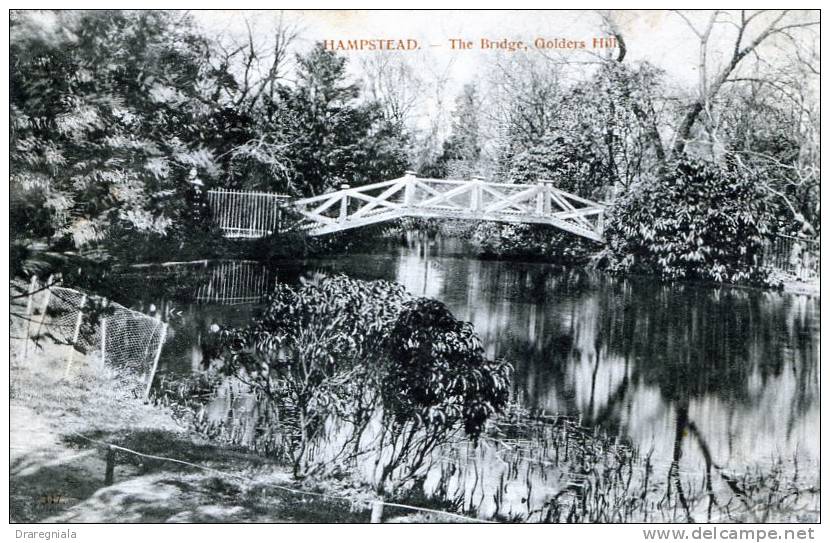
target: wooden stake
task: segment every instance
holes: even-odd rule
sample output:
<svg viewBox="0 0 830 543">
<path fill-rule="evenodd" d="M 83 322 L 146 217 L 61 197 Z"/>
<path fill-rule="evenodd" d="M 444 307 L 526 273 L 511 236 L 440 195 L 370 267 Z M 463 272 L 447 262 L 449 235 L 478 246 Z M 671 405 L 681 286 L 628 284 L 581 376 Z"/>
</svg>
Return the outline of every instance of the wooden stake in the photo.
<svg viewBox="0 0 830 543">
<path fill-rule="evenodd" d="M 78 340 L 83 317 L 83 312 L 82 310 L 85 305 L 87 298 L 84 294 L 78 307 L 78 313 L 71 343 L 71 350 L 65 372 L 65 378 L 68 378 L 70 370 L 73 364 L 76 349 L 75 346 Z"/>
<path fill-rule="evenodd" d="M 384 506 L 383 502 L 377 501 L 372 502 L 371 518 L 370 523 L 382 523 L 383 507 Z"/>
<path fill-rule="evenodd" d="M 33 309 L 33 298 L 37 285 L 37 276 L 32 276 L 29 287 L 28 292 L 26 312 L 27 319 L 31 314 Z"/>
<path fill-rule="evenodd" d="M 46 285 L 46 293 L 43 305 L 42 305 L 40 318 L 34 336 L 36 342 L 38 337 L 39 338 L 41 330 L 45 320 L 51 296 L 51 286 L 55 275 L 50 275 L 47 280 Z M 24 356 L 24 362 L 26 359 Z"/>
<path fill-rule="evenodd" d="M 109 486 L 113 484 L 114 480 L 114 476 L 115 458 L 116 451 L 114 447 L 109 446 L 107 451 L 106 458 L 105 480 L 104 481 L 105 486 Z"/>
<path fill-rule="evenodd" d="M 162 349 L 166 336 L 168 323 L 160 322 L 161 326 L 161 329 L 158 347 L 155 354 L 153 364 L 149 376 L 146 389 L 144 395 L 144 399 L 147 400 L 150 392 Z"/>
<path fill-rule="evenodd" d="M 29 337 L 31 321 L 31 317 L 33 309 L 34 292 L 35 292 L 37 285 L 37 276 L 32 276 L 28 292 L 26 312 L 25 311 L 26 330 L 24 336 L 24 349 L 23 360 L 25 361 L 28 355 Z"/>
</svg>

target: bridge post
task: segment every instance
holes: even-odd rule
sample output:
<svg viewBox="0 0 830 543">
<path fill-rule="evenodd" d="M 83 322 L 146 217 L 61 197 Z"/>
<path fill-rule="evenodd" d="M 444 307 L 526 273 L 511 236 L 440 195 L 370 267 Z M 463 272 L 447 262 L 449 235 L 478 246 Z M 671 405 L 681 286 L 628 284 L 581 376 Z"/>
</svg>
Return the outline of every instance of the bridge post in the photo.
<svg viewBox="0 0 830 543">
<path fill-rule="evenodd" d="M 348 194 L 344 193 L 341 199 L 339 222 L 345 222 L 347 218 L 348 212 L 348 205 L 349 201 Z M 351 185 L 343 183 L 340 188 L 344 191 L 349 189 Z"/>
<path fill-rule="evenodd" d="M 482 191 L 481 186 L 484 182 L 484 177 L 479 175 L 473 175 L 470 182 L 475 183 L 471 192 L 470 206 L 472 211 L 478 211 L 481 206 L 481 199 Z"/>
<path fill-rule="evenodd" d="M 404 200 L 403 204 L 407 207 L 411 206 L 413 200 L 415 188 L 415 183 L 417 178 L 417 174 L 415 171 L 407 170 L 404 177 L 406 180 L 406 184 L 404 190 Z"/>
<path fill-rule="evenodd" d="M 539 180 L 542 185 L 542 189 L 540 193 L 540 197 L 537 197 L 537 213 L 547 215 L 551 213 L 551 195 L 553 187 L 553 180 Z"/>
</svg>

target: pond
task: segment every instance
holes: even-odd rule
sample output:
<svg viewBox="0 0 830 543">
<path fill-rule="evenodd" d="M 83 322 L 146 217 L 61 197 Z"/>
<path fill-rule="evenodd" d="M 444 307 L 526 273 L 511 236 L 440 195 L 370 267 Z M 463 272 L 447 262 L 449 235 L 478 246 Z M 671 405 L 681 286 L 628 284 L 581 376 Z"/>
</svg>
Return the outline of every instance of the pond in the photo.
<svg viewBox="0 0 830 543">
<path fill-rule="evenodd" d="M 201 363 L 200 340 L 212 323 L 243 324 L 256 309 L 257 288 L 276 279 L 288 282 L 314 279 L 316 274 L 343 273 L 356 278 L 398 281 L 413 294 L 442 300 L 459 319 L 472 321 L 489 357 L 503 357 L 513 363 L 512 394 L 514 401 L 547 414 L 577 416 L 586 427 L 595 426 L 663 462 L 669 462 L 674 454 L 676 421 L 681 411 L 693 424 L 716 466 L 741 467 L 772 464 L 783 458 L 817 466 L 819 455 L 819 354 L 820 300 L 815 297 L 754 289 L 688 284 L 663 285 L 650 278 L 612 278 L 602 274 L 545 264 L 479 260 L 459 240 L 413 239 L 407 244 L 372 253 L 294 263 L 267 269 L 257 263 L 234 264 L 243 284 L 234 290 L 228 270 L 207 266 L 200 284 L 202 301 L 168 307 L 171 335 L 162 356 L 160 371 L 167 374 L 198 371 Z M 684 450 L 684 463 L 695 470 L 705 461 L 695 446 Z M 218 303 L 223 293 L 232 305 Z"/>
</svg>

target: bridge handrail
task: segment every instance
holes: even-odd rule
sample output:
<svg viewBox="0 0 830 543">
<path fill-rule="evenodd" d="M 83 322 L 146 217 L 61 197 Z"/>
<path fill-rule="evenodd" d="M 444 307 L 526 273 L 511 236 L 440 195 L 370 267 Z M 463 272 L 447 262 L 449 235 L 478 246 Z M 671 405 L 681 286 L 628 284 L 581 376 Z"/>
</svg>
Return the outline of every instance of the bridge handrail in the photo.
<svg viewBox="0 0 830 543">
<path fill-rule="evenodd" d="M 393 185 L 404 180 L 406 178 L 399 178 L 393 180 L 375 183 L 367 185 L 363 185 L 341 189 L 315 196 L 295 200 L 293 203 L 298 204 L 307 204 L 326 200 L 340 194 L 359 191 L 362 190 L 370 190 Z"/>
</svg>

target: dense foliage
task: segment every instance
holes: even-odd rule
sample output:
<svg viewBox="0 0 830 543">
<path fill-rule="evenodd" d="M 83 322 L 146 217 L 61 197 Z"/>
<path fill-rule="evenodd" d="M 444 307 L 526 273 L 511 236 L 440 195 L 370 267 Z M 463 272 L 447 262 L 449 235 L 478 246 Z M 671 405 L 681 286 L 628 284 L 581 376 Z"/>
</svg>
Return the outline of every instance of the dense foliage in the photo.
<svg viewBox="0 0 830 543">
<path fill-rule="evenodd" d="M 284 78 L 278 63 L 258 82 L 236 69 L 219 40 L 206 34 L 187 13 L 171 11 L 31 11 L 11 14 L 10 186 L 13 275 L 69 271 L 66 260 L 42 258 L 48 253 L 87 259 L 101 271 L 112 256 L 119 261 L 209 257 L 220 251 L 203 198 L 205 191 L 213 187 L 250 188 L 300 195 L 313 195 L 343 183 L 360 184 L 399 176 L 405 168 L 403 127 L 386 119 L 379 104 L 362 98 L 357 85 L 348 82 L 345 59 L 318 47 L 296 55 L 295 80 Z M 194 169 L 202 188 L 197 191 L 189 172 Z M 257 60 L 257 51 L 249 51 L 249 61 Z"/>
<path fill-rule="evenodd" d="M 200 58 L 205 54 L 206 44 L 189 26 L 177 24 L 170 12 L 57 12 L 16 14 L 12 17 L 10 183 L 12 228 L 16 241 L 40 241 L 58 249 L 90 249 L 103 239 L 110 228 L 120 227 L 159 234 L 165 233 L 178 218 L 185 189 L 183 178 L 189 168 L 199 166 L 207 175 L 217 174 L 207 151 L 199 145 L 198 134 L 203 111 L 199 97 Z"/>
<path fill-rule="evenodd" d="M 373 102 L 358 102 L 359 90 L 356 84 L 346 82 L 346 59 L 335 55 L 318 45 L 306 56 L 298 57 L 297 84 L 292 87 L 283 87 L 280 95 L 283 137 L 290 143 L 285 149 L 285 159 L 291 170 L 284 176 L 286 184 L 278 188 L 283 192 L 299 195 L 314 195 L 338 188 L 340 183 L 359 185 L 400 177 L 406 168 L 404 152 L 406 139 L 394 124 L 384 118 L 378 104 Z"/>
<path fill-rule="evenodd" d="M 670 170 L 648 183 L 641 183 L 618 200 L 609 215 L 606 230 L 610 268 L 616 272 L 653 274 L 668 279 L 695 279 L 722 282 L 762 282 L 766 279 L 759 260 L 772 209 L 767 196 L 760 190 L 755 180 L 733 167 L 719 167 L 710 163 L 685 159 L 680 161 Z"/>
</svg>

